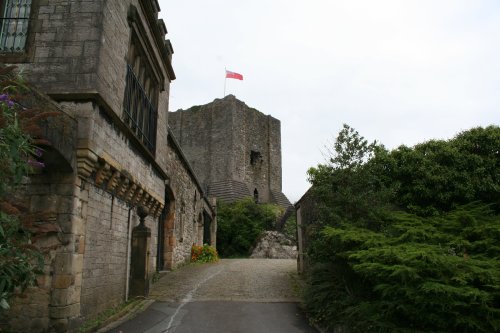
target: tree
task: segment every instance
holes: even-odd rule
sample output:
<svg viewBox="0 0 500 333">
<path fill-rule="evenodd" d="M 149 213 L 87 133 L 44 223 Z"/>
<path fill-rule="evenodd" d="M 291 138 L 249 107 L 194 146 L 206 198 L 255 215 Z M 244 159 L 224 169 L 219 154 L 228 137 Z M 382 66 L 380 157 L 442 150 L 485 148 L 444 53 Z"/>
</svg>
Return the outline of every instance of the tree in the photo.
<svg viewBox="0 0 500 333">
<path fill-rule="evenodd" d="M 371 223 L 376 228 L 374 223 L 378 220 L 377 216 L 388 201 L 391 190 L 377 172 L 377 165 L 373 162 L 375 156 L 385 156 L 387 152 L 384 147 L 374 142 L 370 143 L 356 131 L 345 124 L 336 139 L 327 164 L 322 164 L 308 170 L 308 178 L 311 183 L 314 196 L 319 199 L 321 220 L 316 222 L 322 225 L 335 225 L 347 220 L 351 223 Z"/>
<path fill-rule="evenodd" d="M 320 217 L 308 252 L 313 264 L 306 296 L 307 307 L 312 318 L 327 327 L 346 326 L 355 332 L 500 332 L 500 261 L 499 168 L 500 128 L 495 126 L 464 131 L 448 142 L 432 140 L 412 147 L 402 146 L 389 152 L 381 146 L 364 144 L 365 140 L 355 131 L 344 127 L 338 138 L 329 164 L 310 169 L 309 174 Z"/>
<path fill-rule="evenodd" d="M 475 128 L 461 133 L 449 141 L 439 140 L 431 140 L 411 148 L 402 146 L 391 152 L 392 166 L 386 173 L 386 179 L 397 186 L 394 199 L 396 204 L 405 210 L 424 216 L 433 216 L 475 200 L 495 204 L 496 210 L 500 210 L 500 175 L 498 171 L 500 167 L 500 126 L 490 126 L 486 128 Z"/>
</svg>

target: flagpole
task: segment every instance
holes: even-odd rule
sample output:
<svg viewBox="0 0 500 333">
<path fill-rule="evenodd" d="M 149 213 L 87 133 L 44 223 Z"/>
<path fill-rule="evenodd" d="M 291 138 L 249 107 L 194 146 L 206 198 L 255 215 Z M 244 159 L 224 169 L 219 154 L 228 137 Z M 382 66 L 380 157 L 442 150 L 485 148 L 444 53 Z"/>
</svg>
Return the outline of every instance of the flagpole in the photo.
<svg viewBox="0 0 500 333">
<path fill-rule="evenodd" d="M 226 84 L 227 78 L 226 71 L 227 71 L 225 66 L 224 78 L 225 76 L 224 85 L 224 96 L 222 97 L 225 97 L 226 93 Z"/>
</svg>

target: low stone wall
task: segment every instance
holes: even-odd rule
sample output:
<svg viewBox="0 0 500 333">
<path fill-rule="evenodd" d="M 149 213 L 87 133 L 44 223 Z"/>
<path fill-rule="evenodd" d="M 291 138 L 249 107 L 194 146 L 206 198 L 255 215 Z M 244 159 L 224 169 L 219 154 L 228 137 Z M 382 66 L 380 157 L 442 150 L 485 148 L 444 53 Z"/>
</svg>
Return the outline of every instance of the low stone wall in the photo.
<svg viewBox="0 0 500 333">
<path fill-rule="evenodd" d="M 297 259 L 297 247 L 292 240 L 288 239 L 285 235 L 276 231 L 267 231 L 262 234 L 258 243 L 254 250 L 252 252 L 251 258 L 259 258 L 282 259 Z"/>
</svg>

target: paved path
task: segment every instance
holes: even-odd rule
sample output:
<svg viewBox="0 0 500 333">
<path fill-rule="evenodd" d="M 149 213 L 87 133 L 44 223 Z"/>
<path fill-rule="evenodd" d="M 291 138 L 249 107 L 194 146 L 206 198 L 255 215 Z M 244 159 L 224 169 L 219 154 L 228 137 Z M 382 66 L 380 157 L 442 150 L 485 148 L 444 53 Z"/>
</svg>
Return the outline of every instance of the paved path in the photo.
<svg viewBox="0 0 500 333">
<path fill-rule="evenodd" d="M 216 264 L 191 265 L 172 272 L 165 273 L 159 281 L 152 286 L 150 297 L 156 300 L 148 309 L 133 319 L 108 332 L 137 333 L 141 332 L 154 333 L 181 333 L 194 332 L 198 333 L 221 332 L 261 333 L 270 332 L 284 333 L 317 332 L 308 325 L 297 304 L 299 300 L 296 282 L 296 261 L 276 259 L 225 259 Z"/>
</svg>

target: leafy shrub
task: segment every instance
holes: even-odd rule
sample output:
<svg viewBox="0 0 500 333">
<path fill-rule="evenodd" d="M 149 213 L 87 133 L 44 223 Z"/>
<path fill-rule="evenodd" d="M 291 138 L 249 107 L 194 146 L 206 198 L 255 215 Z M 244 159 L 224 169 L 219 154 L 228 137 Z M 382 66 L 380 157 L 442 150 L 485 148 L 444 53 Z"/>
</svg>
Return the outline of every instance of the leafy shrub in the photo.
<svg viewBox="0 0 500 333">
<path fill-rule="evenodd" d="M 403 146 L 388 152 L 382 145 L 370 144 L 356 132 L 345 125 L 339 136 L 330 163 L 309 169 L 309 175 L 318 209 L 308 252 L 313 265 L 306 294 L 307 307 L 312 319 L 332 330 L 336 327 L 346 327 L 355 332 L 500 332 L 500 187 L 499 168 L 500 127 L 494 126 L 467 131 L 448 141 L 430 141 L 411 148 Z"/>
<path fill-rule="evenodd" d="M 273 230 L 277 217 L 283 212 L 280 206 L 269 204 L 256 204 L 252 198 L 247 198 L 231 203 L 225 203 L 218 200 L 217 213 L 217 249 L 222 257 L 245 257 L 249 255 L 249 251 L 255 246 L 258 238 L 264 230 Z"/>
<path fill-rule="evenodd" d="M 496 215 L 485 205 L 471 204 L 457 209 L 443 216 L 427 218 L 401 212 L 393 212 L 382 230 L 376 232 L 347 223 L 337 227 L 327 227 L 321 232 L 332 260 L 319 267 L 313 276 L 308 298 L 308 303 L 315 318 L 330 327 L 348 324 L 354 331 L 365 332 L 373 331 L 444 332 L 495 332 L 500 330 L 500 216 Z"/>
<path fill-rule="evenodd" d="M 219 260 L 218 254 L 216 249 L 214 247 L 207 245 L 209 244 L 205 244 L 202 246 L 198 246 L 193 244 L 191 251 L 191 262 L 207 263 L 216 262 Z"/>
<path fill-rule="evenodd" d="M 500 159 L 498 149 L 500 145 L 500 126 L 490 126 L 485 128 L 475 128 L 461 133 L 451 140 L 433 140 L 419 144 L 411 148 L 403 146 L 385 155 L 385 159 L 378 158 L 373 161 L 384 165 L 387 184 L 395 188 L 394 201 L 400 208 L 424 216 L 437 215 L 476 200 L 495 204 L 494 210 L 500 211 L 500 175 L 498 171 L 500 167 Z"/>
</svg>

